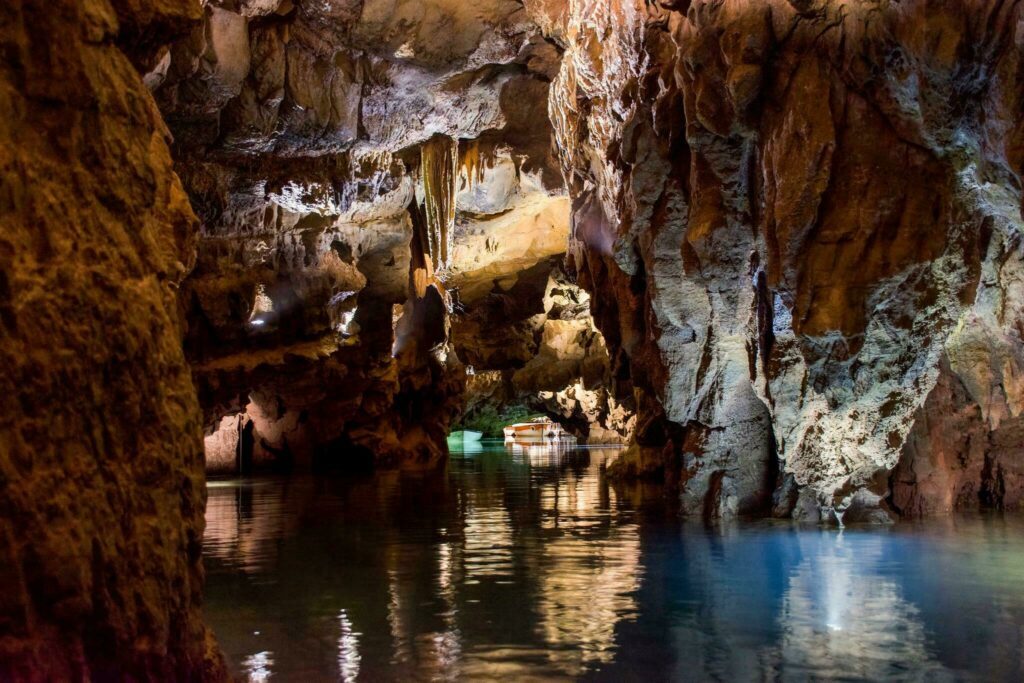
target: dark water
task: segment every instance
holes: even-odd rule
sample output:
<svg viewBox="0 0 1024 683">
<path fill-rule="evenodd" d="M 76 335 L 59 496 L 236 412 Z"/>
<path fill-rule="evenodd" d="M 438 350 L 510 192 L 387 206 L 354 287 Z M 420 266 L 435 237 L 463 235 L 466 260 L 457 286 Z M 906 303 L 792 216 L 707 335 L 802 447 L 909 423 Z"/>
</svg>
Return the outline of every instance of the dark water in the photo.
<svg viewBox="0 0 1024 683">
<path fill-rule="evenodd" d="M 679 520 L 663 497 L 610 486 L 601 471 L 615 451 L 507 452 L 501 446 L 483 453 L 454 455 L 446 474 L 392 475 L 360 480 L 266 479 L 210 483 L 206 542 L 206 616 L 242 680 L 538 680 L 542 679 L 661 680 L 1022 680 L 1024 666 L 1024 521 L 1014 518 L 956 518 L 886 529 L 823 530 L 778 523 L 739 523 L 712 529 Z"/>
</svg>

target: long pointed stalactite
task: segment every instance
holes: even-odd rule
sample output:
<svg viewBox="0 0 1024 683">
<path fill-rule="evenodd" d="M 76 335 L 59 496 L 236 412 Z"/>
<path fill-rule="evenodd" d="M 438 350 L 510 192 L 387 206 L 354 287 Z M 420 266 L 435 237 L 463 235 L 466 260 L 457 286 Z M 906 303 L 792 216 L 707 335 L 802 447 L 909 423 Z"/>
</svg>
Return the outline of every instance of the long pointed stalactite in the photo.
<svg viewBox="0 0 1024 683">
<path fill-rule="evenodd" d="M 422 145 L 420 149 L 420 168 L 422 201 L 425 218 L 426 246 L 435 269 L 444 269 L 449 265 L 449 238 L 455 223 L 456 207 L 455 197 L 458 178 L 458 142 L 450 137 L 443 135 L 436 135 Z"/>
</svg>

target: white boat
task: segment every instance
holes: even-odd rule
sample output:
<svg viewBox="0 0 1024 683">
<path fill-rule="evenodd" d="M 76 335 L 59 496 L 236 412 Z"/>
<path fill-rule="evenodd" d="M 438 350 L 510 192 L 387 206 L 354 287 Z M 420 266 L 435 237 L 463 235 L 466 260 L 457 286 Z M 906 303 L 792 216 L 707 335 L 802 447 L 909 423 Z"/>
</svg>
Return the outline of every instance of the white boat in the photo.
<svg viewBox="0 0 1024 683">
<path fill-rule="evenodd" d="M 548 418 L 542 417 L 526 422 L 507 426 L 503 429 L 506 440 L 539 439 L 557 439 L 567 435 L 561 425 L 552 421 Z"/>
</svg>

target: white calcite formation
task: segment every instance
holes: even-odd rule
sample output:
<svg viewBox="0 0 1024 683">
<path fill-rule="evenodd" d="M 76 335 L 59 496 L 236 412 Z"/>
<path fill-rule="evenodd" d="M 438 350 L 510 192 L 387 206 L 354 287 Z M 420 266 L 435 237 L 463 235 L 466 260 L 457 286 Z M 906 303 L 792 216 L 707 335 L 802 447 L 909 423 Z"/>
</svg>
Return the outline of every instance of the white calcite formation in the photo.
<svg viewBox="0 0 1024 683">
<path fill-rule="evenodd" d="M 640 405 L 637 440 L 623 469 L 642 474 L 680 462 L 684 509 L 717 517 L 770 512 L 806 518 L 884 519 L 893 509 L 908 513 L 982 507 L 1017 507 L 1021 501 L 1018 369 L 1021 363 L 1020 250 L 1020 7 L 967 0 L 949 3 L 737 2 L 534 1 L 526 4 L 565 54 L 550 95 L 550 112 L 573 205 L 573 252 L 581 283 L 594 294 L 595 316 L 614 354 L 624 352 Z M 936 438 L 947 419 L 959 420 L 971 435 Z"/>
</svg>

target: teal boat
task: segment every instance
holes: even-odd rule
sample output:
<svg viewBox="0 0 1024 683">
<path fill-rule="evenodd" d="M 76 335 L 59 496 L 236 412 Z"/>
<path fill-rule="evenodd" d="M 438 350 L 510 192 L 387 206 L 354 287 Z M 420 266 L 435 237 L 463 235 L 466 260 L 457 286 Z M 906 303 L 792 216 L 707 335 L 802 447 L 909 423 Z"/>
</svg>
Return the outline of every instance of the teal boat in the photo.
<svg viewBox="0 0 1024 683">
<path fill-rule="evenodd" d="M 483 435 L 482 432 L 467 430 L 458 430 L 448 435 L 447 439 L 449 446 L 461 446 L 470 443 L 479 443 Z"/>
</svg>

